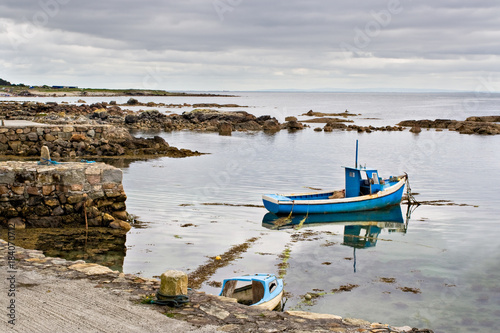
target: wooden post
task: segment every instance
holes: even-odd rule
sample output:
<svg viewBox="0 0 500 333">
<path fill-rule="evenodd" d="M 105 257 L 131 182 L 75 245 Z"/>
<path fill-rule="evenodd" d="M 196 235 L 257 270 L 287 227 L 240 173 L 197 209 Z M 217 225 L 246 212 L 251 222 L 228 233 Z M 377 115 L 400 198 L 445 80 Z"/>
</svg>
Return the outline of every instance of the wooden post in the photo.
<svg viewBox="0 0 500 333">
<path fill-rule="evenodd" d="M 86 230 L 88 230 L 88 224 L 86 208 L 87 204 L 87 194 L 84 194 L 83 196 L 85 201 L 84 202 L 83 206 L 85 222 L 86 226 Z"/>
</svg>

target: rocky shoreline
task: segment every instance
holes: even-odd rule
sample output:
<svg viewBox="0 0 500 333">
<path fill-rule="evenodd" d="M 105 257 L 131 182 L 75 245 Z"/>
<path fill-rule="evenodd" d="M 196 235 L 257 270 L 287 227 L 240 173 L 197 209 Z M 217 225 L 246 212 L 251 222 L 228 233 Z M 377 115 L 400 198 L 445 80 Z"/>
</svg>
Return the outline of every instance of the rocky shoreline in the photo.
<svg viewBox="0 0 500 333">
<path fill-rule="evenodd" d="M 55 276 L 66 281 L 71 284 L 73 280 L 75 285 L 82 280 L 87 280 L 95 287 L 89 290 L 96 289 L 114 295 L 118 295 L 123 302 L 144 303 L 141 307 L 160 312 L 171 318 L 188 323 L 198 328 L 213 327 L 211 331 L 236 332 L 339 332 L 347 333 L 362 332 L 380 333 L 387 332 L 399 333 L 404 332 L 432 333 L 432 330 L 412 328 L 408 326 L 396 327 L 385 324 L 371 322 L 359 319 L 343 318 L 334 315 L 320 314 L 298 311 L 288 311 L 280 312 L 263 310 L 242 305 L 235 303 L 230 299 L 192 290 L 187 293 L 190 299 L 188 304 L 182 307 L 176 308 L 147 304 L 159 288 L 160 280 L 145 278 L 131 274 L 121 273 L 100 265 L 85 262 L 81 260 L 73 261 L 57 258 L 47 257 L 40 251 L 15 247 L 10 243 L 0 240 L 0 258 L 4 270 L 10 269 L 17 281 L 31 272 L 44 276 Z M 30 291 L 43 282 L 42 281 L 27 283 L 18 281 L 14 286 L 15 291 L 20 294 Z M 23 318 L 19 315 L 16 328 L 21 328 L 23 324 Z M 2 321 L 5 327 L 9 327 L 6 316 L 2 316 Z M 30 304 L 17 304 L 20 313 L 24 305 L 27 309 Z M 45 295 L 39 295 L 40 299 L 29 300 L 38 304 Z M 107 331 L 105 326 L 99 331 Z M 47 318 L 39 318 L 40 322 Z M 51 306 L 48 302 L 44 307 Z M 98 329 L 100 323 L 95 323 Z M 4 265 L 8 263 L 14 266 Z"/>
<path fill-rule="evenodd" d="M 463 134 L 493 135 L 500 134 L 500 116 L 469 117 L 464 121 L 444 119 L 428 120 L 405 120 L 396 125 L 378 126 L 363 126 L 352 124 L 353 121 L 346 117 L 358 116 L 347 112 L 329 114 L 310 111 L 301 115 L 317 118 L 300 120 L 293 116 L 286 117 L 284 123 L 280 123 L 276 118 L 266 115 L 258 117 L 239 109 L 244 107 L 236 104 L 222 104 L 211 103 L 166 105 L 162 103 L 141 103 L 132 98 L 126 104 L 118 105 L 114 102 L 107 102 L 88 104 L 75 105 L 71 104 L 50 102 L 45 103 L 35 102 L 0 102 L 0 119 L 11 120 L 25 120 L 54 125 L 111 125 L 132 130 L 139 130 L 176 131 L 183 130 L 217 132 L 223 135 L 229 135 L 234 131 L 258 131 L 277 132 L 281 130 L 301 130 L 308 127 L 310 123 L 324 123 L 324 127 L 315 127 L 315 131 L 331 132 L 335 130 L 353 131 L 370 133 L 376 131 L 402 131 L 408 128 L 414 133 L 420 132 L 422 128 L 448 129 Z M 149 110 L 133 111 L 127 108 L 132 106 L 163 107 L 195 107 L 190 111 L 186 111 L 181 114 L 171 113 L 163 113 L 155 109 Z M 237 111 L 220 111 L 221 107 L 225 109 L 237 108 Z"/>
<path fill-rule="evenodd" d="M 482 117 L 472 116 L 474 117 L 469 117 L 462 121 L 448 119 L 422 120 L 408 120 L 400 122 L 398 125 L 406 127 L 411 127 L 411 131 L 415 133 L 419 133 L 423 127 L 429 129 L 431 128 L 439 130 L 447 129 L 451 131 L 456 131 L 461 134 L 495 135 L 500 134 L 500 116 L 480 116 Z"/>
<path fill-rule="evenodd" d="M 137 113 L 127 109 L 122 109 L 118 105 L 104 102 L 100 103 L 76 105 L 60 104 L 51 102 L 45 103 L 26 102 L 22 103 L 16 102 L 1 102 L 0 107 L 0 118 L 11 120 L 28 120 L 48 124 L 113 125 L 130 129 L 149 130 L 162 130 L 166 131 L 181 130 L 216 131 L 222 132 L 233 131 L 261 130 L 278 131 L 284 128 L 304 127 L 296 122 L 289 122 L 281 125 L 275 118 L 268 116 L 257 117 L 244 111 L 223 112 L 212 109 L 195 109 L 189 112 L 185 112 L 181 115 L 175 114 L 165 114 L 155 110 L 149 110 Z"/>
</svg>

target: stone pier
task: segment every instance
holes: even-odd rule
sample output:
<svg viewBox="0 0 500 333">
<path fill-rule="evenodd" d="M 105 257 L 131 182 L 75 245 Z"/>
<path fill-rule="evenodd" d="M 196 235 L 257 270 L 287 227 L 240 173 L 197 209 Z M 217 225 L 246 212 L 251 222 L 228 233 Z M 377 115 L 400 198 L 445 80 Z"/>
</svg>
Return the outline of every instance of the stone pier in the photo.
<svg viewBox="0 0 500 333">
<path fill-rule="evenodd" d="M 0 225 L 13 225 L 17 228 L 34 227 L 94 226 L 119 228 L 129 230 L 130 226 L 126 221 L 128 217 L 125 204 L 126 198 L 122 183 L 122 170 L 103 163 L 94 163 L 72 162 L 44 165 L 34 162 L 7 161 L 0 163 Z"/>
</svg>

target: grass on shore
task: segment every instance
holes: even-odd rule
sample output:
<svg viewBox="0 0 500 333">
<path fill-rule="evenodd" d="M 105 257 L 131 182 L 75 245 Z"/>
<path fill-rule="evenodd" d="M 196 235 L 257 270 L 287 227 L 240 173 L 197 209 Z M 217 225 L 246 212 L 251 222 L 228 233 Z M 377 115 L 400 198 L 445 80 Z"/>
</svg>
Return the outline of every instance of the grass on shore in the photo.
<svg viewBox="0 0 500 333">
<path fill-rule="evenodd" d="M 57 88 L 46 86 L 39 86 L 29 87 L 25 85 L 14 85 L 10 86 L 0 85 L 0 94 L 1 92 L 17 95 L 23 92 L 27 91 L 34 95 L 41 94 L 57 94 L 66 93 L 80 96 L 91 95 L 112 95 L 121 96 L 125 95 L 136 96 L 197 96 L 203 95 L 208 96 L 212 94 L 189 93 L 181 92 L 170 92 L 162 90 L 134 89 L 119 89 L 89 88 L 67 87 Z"/>
</svg>

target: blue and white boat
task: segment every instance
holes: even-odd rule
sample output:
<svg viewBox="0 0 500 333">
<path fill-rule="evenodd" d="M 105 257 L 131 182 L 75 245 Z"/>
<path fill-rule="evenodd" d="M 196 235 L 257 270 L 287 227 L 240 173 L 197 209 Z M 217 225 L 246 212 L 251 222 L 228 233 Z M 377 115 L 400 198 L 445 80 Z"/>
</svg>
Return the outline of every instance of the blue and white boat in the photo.
<svg viewBox="0 0 500 333">
<path fill-rule="evenodd" d="M 345 167 L 345 189 L 338 191 L 331 191 L 290 194 L 267 194 L 262 197 L 265 208 L 269 211 L 275 214 L 314 214 L 337 213 L 376 210 L 399 204 L 401 201 L 405 186 L 408 178 L 407 174 L 401 176 L 382 179 L 379 175 L 377 170 L 360 167 Z M 357 143 L 356 145 L 356 166 L 357 164 Z"/>
<path fill-rule="evenodd" d="M 258 274 L 240 276 L 227 279 L 223 281 L 222 289 L 219 296 L 223 296 L 236 299 L 238 303 L 252 306 L 256 306 L 270 310 L 273 310 L 279 307 L 283 296 L 284 288 L 283 280 L 276 277 L 275 275 L 271 274 L 258 273 Z"/>
</svg>

